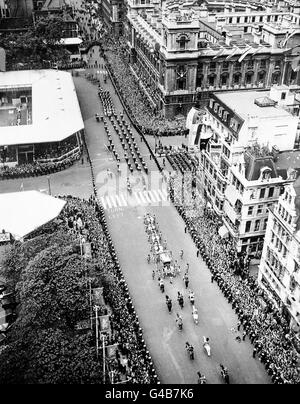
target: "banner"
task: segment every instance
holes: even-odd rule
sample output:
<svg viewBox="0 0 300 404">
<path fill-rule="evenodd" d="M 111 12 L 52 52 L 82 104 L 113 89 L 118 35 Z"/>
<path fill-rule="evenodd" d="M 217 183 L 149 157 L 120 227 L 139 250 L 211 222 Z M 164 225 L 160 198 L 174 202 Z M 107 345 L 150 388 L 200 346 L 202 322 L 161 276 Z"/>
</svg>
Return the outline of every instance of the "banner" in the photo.
<svg viewBox="0 0 300 404">
<path fill-rule="evenodd" d="M 106 346 L 106 355 L 108 359 L 112 359 L 116 358 L 116 352 L 118 349 L 118 344 L 113 344 L 115 345 L 110 345 Z"/>
<path fill-rule="evenodd" d="M 94 304 L 100 306 L 104 306 L 105 304 L 103 296 L 103 288 L 101 287 L 99 288 L 95 288 L 92 290 L 93 296 L 93 300 Z"/>
<path fill-rule="evenodd" d="M 250 50 L 252 50 L 254 49 L 250 46 L 248 46 L 248 47 L 240 57 L 238 60 L 239 63 L 241 63 L 246 56 L 252 51 Z"/>
<path fill-rule="evenodd" d="M 100 323 L 100 331 L 103 332 L 109 332 L 110 330 L 110 324 L 109 315 L 104 315 L 106 316 L 101 316 L 99 317 Z"/>
<path fill-rule="evenodd" d="M 89 242 L 85 242 L 83 248 L 84 246 L 84 254 L 85 258 L 90 259 L 88 258 L 92 258 L 91 249 L 91 244 Z"/>
</svg>

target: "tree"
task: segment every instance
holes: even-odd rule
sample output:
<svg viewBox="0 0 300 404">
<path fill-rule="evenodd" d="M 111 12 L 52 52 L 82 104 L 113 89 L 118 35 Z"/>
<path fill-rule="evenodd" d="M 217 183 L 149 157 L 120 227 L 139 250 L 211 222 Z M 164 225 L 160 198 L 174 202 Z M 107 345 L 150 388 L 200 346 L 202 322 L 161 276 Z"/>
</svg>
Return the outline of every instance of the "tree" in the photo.
<svg viewBox="0 0 300 404">
<path fill-rule="evenodd" d="M 33 260 L 31 260 L 22 274 L 21 279 L 17 286 L 21 303 L 20 313 L 17 322 L 21 321 L 23 330 L 30 328 L 38 329 L 51 327 L 68 328 L 74 329 L 76 323 L 80 320 L 86 318 L 89 314 L 89 304 L 85 279 L 85 272 L 82 266 L 81 257 L 74 253 L 72 247 L 60 247 L 55 245 L 41 251 Z"/>
<path fill-rule="evenodd" d="M 56 45 L 60 41 L 63 36 L 63 33 L 65 29 L 65 20 L 61 17 L 57 17 L 51 16 L 46 18 L 40 18 L 35 25 L 34 30 L 35 36 L 41 38 L 49 45 Z"/>
<path fill-rule="evenodd" d="M 0 47 L 3 47 L 6 51 L 7 69 L 12 70 L 21 68 L 36 69 L 44 67 L 51 67 L 56 63 L 66 63 L 69 59 L 69 53 L 59 42 L 63 35 L 64 23 L 63 19 L 59 17 L 53 17 L 49 19 L 42 19 L 37 22 L 35 27 L 31 26 L 26 32 L 10 33 L 8 34 L 4 33 L 0 34 Z"/>
<path fill-rule="evenodd" d="M 13 290 L 15 289 L 18 282 L 19 282 L 22 271 L 26 268 L 29 263 L 38 253 L 42 251 L 50 245 L 64 246 L 69 245 L 73 242 L 70 236 L 62 229 L 58 231 L 58 225 L 55 221 L 51 223 L 53 224 L 44 226 L 38 231 L 36 232 L 37 236 L 23 243 L 15 242 L 5 255 L 0 272 L 0 274 L 10 285 Z"/>
<path fill-rule="evenodd" d="M 91 346 L 90 336 L 84 335 L 76 335 L 71 337 L 60 330 L 51 328 L 42 331 L 28 348 L 28 356 L 30 359 L 24 377 L 26 383 L 53 384 L 72 384 L 95 383 L 101 383 L 102 379 L 102 370 L 101 363 L 97 360 L 96 355 L 95 346 Z"/>
</svg>

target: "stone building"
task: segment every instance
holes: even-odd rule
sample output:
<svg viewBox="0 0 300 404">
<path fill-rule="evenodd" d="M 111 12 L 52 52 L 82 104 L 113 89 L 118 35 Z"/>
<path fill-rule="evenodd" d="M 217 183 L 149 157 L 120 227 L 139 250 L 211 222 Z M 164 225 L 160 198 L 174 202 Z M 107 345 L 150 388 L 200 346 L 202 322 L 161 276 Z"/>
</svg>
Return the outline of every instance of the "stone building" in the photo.
<svg viewBox="0 0 300 404">
<path fill-rule="evenodd" d="M 300 85 L 299 63 L 300 27 L 300 15 L 267 6 L 259 6 L 264 9 L 258 12 L 258 7 L 252 6 L 239 11 L 226 6 L 223 13 L 210 12 L 208 6 L 204 4 L 198 5 L 197 1 L 189 1 L 127 0 L 127 17 L 124 23 L 124 33 L 126 40 L 129 60 L 156 105 L 169 119 L 178 114 L 186 114 L 197 100 L 204 104 L 208 98 L 210 91 L 222 90 L 227 91 L 254 89 L 268 89 L 274 84 Z"/>
<path fill-rule="evenodd" d="M 211 95 L 207 107 L 198 124 L 201 129 L 194 132 L 201 136 L 189 134 L 195 138 L 189 140 L 189 144 L 199 144 L 201 151 L 200 156 L 199 181 L 203 194 L 217 214 L 221 216 L 228 232 L 238 240 L 238 251 L 245 251 L 255 255 L 261 251 L 266 224 L 267 212 L 269 205 L 274 203 L 279 198 L 281 187 L 287 183 L 278 171 L 280 167 L 274 162 L 283 152 L 297 148 L 300 133 L 299 116 L 299 103 L 296 98 L 296 94 L 291 92 L 287 86 L 275 86 L 269 91 L 219 92 Z M 203 149 L 201 146 L 201 138 L 210 139 Z"/>
<path fill-rule="evenodd" d="M 258 281 L 260 286 L 265 290 L 276 305 L 280 309 L 299 339 L 300 337 L 300 229 L 299 222 L 300 214 L 299 210 L 300 186 L 300 176 L 286 187 L 279 199 L 277 205 L 270 210 L 263 251 L 259 269 Z M 294 180 L 298 174 L 292 169 L 286 169 L 286 175 L 288 179 Z"/>
<path fill-rule="evenodd" d="M 123 35 L 123 22 L 125 15 L 126 5 L 124 0 L 102 0 L 101 4 L 103 17 L 104 22 L 109 29 L 112 33 L 114 35 L 118 36 Z"/>
</svg>

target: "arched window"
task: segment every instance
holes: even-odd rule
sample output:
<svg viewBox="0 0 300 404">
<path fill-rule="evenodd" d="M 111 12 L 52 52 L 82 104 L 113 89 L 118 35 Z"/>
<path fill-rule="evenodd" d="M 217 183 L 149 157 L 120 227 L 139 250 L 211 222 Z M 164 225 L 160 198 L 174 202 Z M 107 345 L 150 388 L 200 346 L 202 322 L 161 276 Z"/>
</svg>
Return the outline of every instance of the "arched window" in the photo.
<svg viewBox="0 0 300 404">
<path fill-rule="evenodd" d="M 279 84 L 280 80 L 281 72 L 279 71 L 275 71 L 272 75 L 272 84 Z"/>
<path fill-rule="evenodd" d="M 246 74 L 246 84 L 251 84 L 253 79 L 254 72 L 252 71 L 248 71 Z"/>
<path fill-rule="evenodd" d="M 181 65 L 182 66 L 178 66 L 177 71 L 177 89 L 180 90 L 184 90 L 186 89 L 187 71 L 187 70 L 185 66 Z"/>
<path fill-rule="evenodd" d="M 239 85 L 241 81 L 241 73 L 238 72 L 234 74 L 233 77 L 233 84 L 235 85 Z"/>
<path fill-rule="evenodd" d="M 227 86 L 228 84 L 228 77 L 229 77 L 227 73 L 223 73 L 221 76 L 221 85 L 223 86 Z"/>
<path fill-rule="evenodd" d="M 208 76 L 209 84 L 209 86 L 214 86 L 215 84 L 216 79 L 216 75 L 214 74 L 212 74 Z"/>
<path fill-rule="evenodd" d="M 179 46 L 180 50 L 185 50 L 186 48 L 187 40 L 186 36 L 181 36 L 178 42 L 179 42 Z"/>
<path fill-rule="evenodd" d="M 261 71 L 259 71 L 258 74 L 258 82 L 261 84 L 263 84 L 265 80 L 266 74 L 267 73 L 263 70 Z"/>
</svg>

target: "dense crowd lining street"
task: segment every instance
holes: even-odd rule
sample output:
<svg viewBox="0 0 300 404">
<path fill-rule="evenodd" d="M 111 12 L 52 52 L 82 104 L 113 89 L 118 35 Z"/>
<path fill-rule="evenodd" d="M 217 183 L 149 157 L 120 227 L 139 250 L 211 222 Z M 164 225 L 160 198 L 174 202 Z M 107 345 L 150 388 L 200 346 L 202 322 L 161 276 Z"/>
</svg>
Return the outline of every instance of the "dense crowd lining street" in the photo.
<svg viewBox="0 0 300 404">
<path fill-rule="evenodd" d="M 184 233 L 184 224 L 173 206 L 158 206 L 149 203 L 149 206 L 136 206 L 123 208 L 114 213 L 107 210 L 108 224 L 125 277 L 144 332 L 144 336 L 152 355 L 161 383 L 197 383 L 197 370 L 206 375 L 207 383 L 222 383 L 218 364 L 223 363 L 229 370 L 232 383 L 271 383 L 260 361 L 252 358 L 252 347 L 248 340 L 238 343 L 232 330 L 237 325 L 238 319 L 216 285 L 211 283 L 209 271 L 201 258 L 197 258 L 196 250 L 190 237 Z M 185 250 L 183 268 L 189 263 L 190 286 L 195 294 L 195 299 L 199 313 L 199 325 L 194 324 L 188 299 L 182 277 L 176 277 L 171 285 L 165 280 L 165 292 L 173 301 L 173 314 L 169 315 L 165 302 L 165 296 L 159 289 L 157 278 L 152 280 L 152 265 L 147 263 L 149 247 L 144 230 L 143 218 L 146 212 L 155 214 L 169 248 L 177 258 L 181 249 Z M 116 163 L 105 149 L 105 134 L 102 127 L 95 119 L 95 113 L 101 109 L 97 92 L 97 86 L 88 82 L 82 74 L 74 79 L 86 127 L 86 138 L 96 178 L 96 186 L 100 195 L 108 169 L 116 174 Z M 60 195 L 72 194 L 86 199 L 91 192 L 88 163 L 80 161 L 66 171 L 51 175 L 51 194 Z M 45 177 L 2 182 L 1 192 L 19 190 L 21 183 L 25 189 L 47 189 Z M 176 301 L 178 290 L 184 294 L 185 305 L 182 310 L 184 327 L 182 334 L 177 330 L 174 315 L 181 310 Z M 203 349 L 202 342 L 203 334 L 211 338 L 212 357 L 208 358 Z M 110 81 L 106 85 L 111 92 L 116 109 L 120 113 L 124 111 Z M 184 347 L 187 340 L 195 347 L 195 360 L 191 362 Z M 148 155 L 145 144 L 137 137 L 138 144 L 145 156 Z M 147 164 L 152 172 L 155 168 L 155 164 L 148 156 Z M 135 178 L 139 174 L 135 173 L 131 178 Z M 72 180 L 76 175 L 76 182 Z"/>
</svg>

